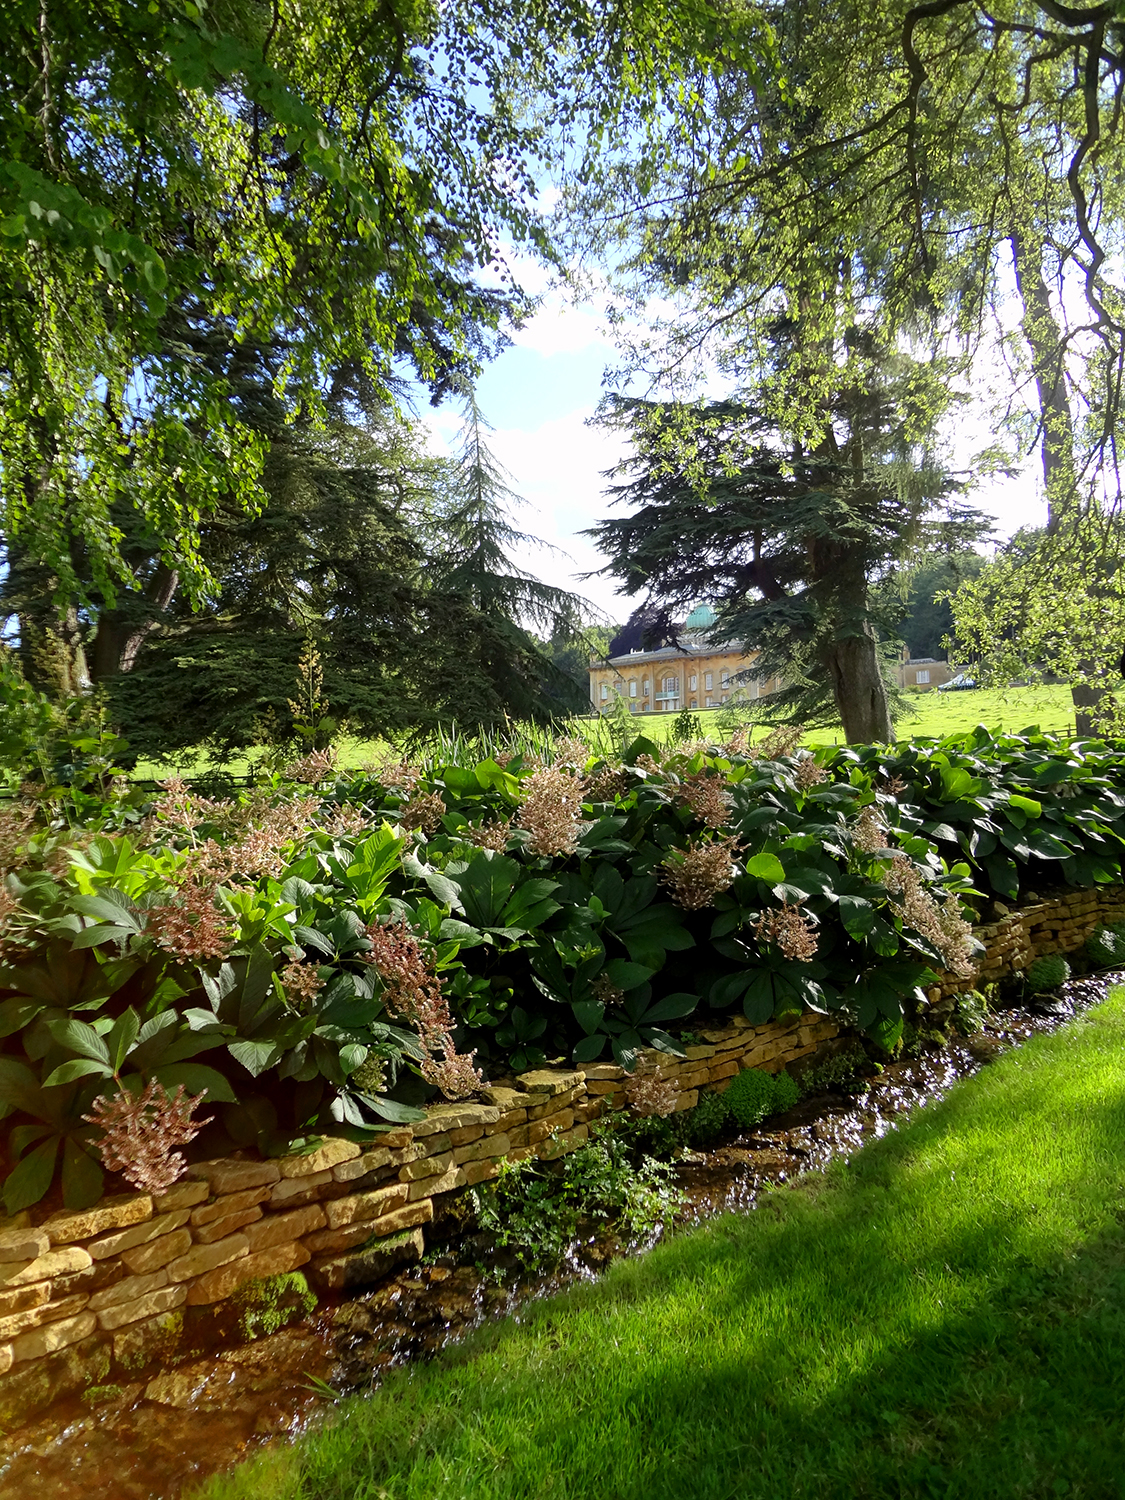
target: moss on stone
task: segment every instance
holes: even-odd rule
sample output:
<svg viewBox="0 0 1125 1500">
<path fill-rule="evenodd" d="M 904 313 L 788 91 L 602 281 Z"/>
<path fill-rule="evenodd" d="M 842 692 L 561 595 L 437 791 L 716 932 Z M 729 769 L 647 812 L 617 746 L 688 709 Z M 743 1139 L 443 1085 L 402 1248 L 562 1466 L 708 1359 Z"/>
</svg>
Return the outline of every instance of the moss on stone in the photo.
<svg viewBox="0 0 1125 1500">
<path fill-rule="evenodd" d="M 238 1288 L 231 1299 L 238 1311 L 238 1329 L 244 1339 L 251 1340 L 275 1333 L 283 1327 L 306 1318 L 314 1311 L 318 1299 L 310 1289 L 304 1276 L 299 1271 L 248 1281 Z"/>
</svg>

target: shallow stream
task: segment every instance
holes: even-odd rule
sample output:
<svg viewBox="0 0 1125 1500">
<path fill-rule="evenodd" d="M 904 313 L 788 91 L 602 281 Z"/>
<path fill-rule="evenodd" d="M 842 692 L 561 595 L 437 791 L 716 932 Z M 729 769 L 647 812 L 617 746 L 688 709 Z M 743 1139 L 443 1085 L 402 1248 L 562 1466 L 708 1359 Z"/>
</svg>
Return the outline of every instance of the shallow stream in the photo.
<svg viewBox="0 0 1125 1500">
<path fill-rule="evenodd" d="M 368 1388 L 388 1368 L 431 1355 L 487 1319 L 510 1314 L 526 1302 L 598 1271 L 624 1250 L 610 1234 L 575 1243 L 563 1266 L 551 1277 L 523 1278 L 510 1254 L 482 1258 L 478 1237 L 408 1270 L 352 1300 L 324 1307 L 311 1321 L 117 1388 L 103 1387 L 93 1404 L 78 1397 L 60 1403 L 35 1423 L 0 1438 L 0 1500 L 173 1500 L 211 1474 L 232 1466 L 260 1444 L 293 1437 L 331 1406 L 323 1382 L 339 1390 Z M 1053 1030 L 1077 1011 L 1098 1002 L 1122 974 L 1068 982 L 1059 1002 L 1048 1001 L 1040 1011 L 995 1011 L 976 1036 L 953 1039 L 948 1048 L 891 1065 L 860 1093 L 831 1092 L 808 1097 L 782 1117 L 678 1161 L 677 1176 L 686 1201 L 679 1222 L 692 1223 L 721 1211 L 749 1211 L 762 1187 L 790 1182 L 884 1134 L 918 1106 L 940 1098 L 954 1083 L 1036 1032 Z"/>
</svg>

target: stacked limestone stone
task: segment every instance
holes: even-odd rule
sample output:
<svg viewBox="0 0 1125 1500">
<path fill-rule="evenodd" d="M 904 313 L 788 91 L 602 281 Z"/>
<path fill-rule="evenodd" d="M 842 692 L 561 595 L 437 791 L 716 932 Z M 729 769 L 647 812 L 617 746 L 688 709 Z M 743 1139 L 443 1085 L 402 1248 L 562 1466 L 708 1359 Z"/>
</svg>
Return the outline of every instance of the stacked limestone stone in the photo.
<svg viewBox="0 0 1125 1500">
<path fill-rule="evenodd" d="M 1125 921 L 1125 887 L 1113 885 L 1089 889 L 1067 891 L 1042 900 L 1032 894 L 1027 905 L 1010 912 L 1002 902 L 993 902 L 999 920 L 974 928 L 974 934 L 986 947 L 975 979 L 967 981 L 950 976 L 928 993 L 931 1001 L 943 1000 L 974 985 L 984 985 L 1025 970 L 1036 958 L 1055 953 L 1076 953 L 1097 928 Z"/>
<path fill-rule="evenodd" d="M 164 1195 L 133 1194 L 107 1199 L 85 1211 L 56 1213 L 34 1224 L 29 1213 L 0 1223 L 0 1411 L 20 1408 L 13 1394 L 29 1372 L 47 1366 L 43 1380 L 27 1386 L 53 1395 L 143 1364 L 159 1348 L 167 1358 L 185 1313 L 192 1308 L 215 1309 L 269 1278 L 301 1269 L 319 1291 L 332 1293 L 372 1282 L 423 1252 L 425 1230 L 443 1196 L 495 1177 L 502 1161 L 555 1158 L 587 1140 L 590 1123 L 605 1111 L 625 1106 L 626 1074 L 612 1063 L 578 1069 L 541 1069 L 481 1090 L 485 1103 L 436 1105 L 422 1122 L 386 1131 L 370 1149 L 335 1138 L 309 1153 L 269 1161 L 230 1159 L 197 1163 Z M 779 1071 L 833 1046 L 837 1023 L 810 1013 L 799 1019 L 753 1027 L 739 1016 L 723 1027 L 703 1030 L 681 1060 L 651 1050 L 640 1059 L 642 1071 L 656 1071 L 676 1090 L 676 1109 L 692 1108 L 704 1087 L 721 1091 L 746 1066 Z M 976 931 L 987 947 L 977 984 L 1020 970 L 1041 954 L 1078 949 L 1097 926 L 1125 920 L 1125 887 L 1070 892 L 1010 914 Z M 968 981 L 951 977 L 930 993 L 935 1002 L 966 988 Z"/>
<path fill-rule="evenodd" d="M 424 1250 L 423 1234 L 441 1196 L 493 1178 L 503 1160 L 552 1159 L 587 1140 L 591 1120 L 624 1103 L 625 1073 L 613 1064 L 578 1069 L 541 1069 L 483 1090 L 484 1104 L 438 1104 L 417 1124 L 386 1131 L 372 1149 L 334 1138 L 310 1153 L 269 1161 L 230 1159 L 196 1163 L 165 1195 L 131 1194 L 106 1200 L 86 1211 L 55 1213 L 34 1226 L 26 1213 L 0 1227 L 0 1370 L 14 1380 L 31 1365 L 72 1350 L 70 1368 L 97 1368 L 101 1379 L 115 1366 L 136 1366 L 153 1347 L 165 1347 L 184 1309 L 221 1305 L 250 1283 L 301 1269 L 322 1293 L 370 1283 Z M 800 1022 L 752 1027 L 740 1017 L 724 1028 L 705 1031 L 683 1061 L 652 1051 L 641 1059 L 678 1090 L 677 1109 L 691 1108 L 705 1085 L 722 1090 L 743 1066 L 777 1069 L 810 1055 L 838 1032 L 835 1023 L 811 1015 Z"/>
</svg>

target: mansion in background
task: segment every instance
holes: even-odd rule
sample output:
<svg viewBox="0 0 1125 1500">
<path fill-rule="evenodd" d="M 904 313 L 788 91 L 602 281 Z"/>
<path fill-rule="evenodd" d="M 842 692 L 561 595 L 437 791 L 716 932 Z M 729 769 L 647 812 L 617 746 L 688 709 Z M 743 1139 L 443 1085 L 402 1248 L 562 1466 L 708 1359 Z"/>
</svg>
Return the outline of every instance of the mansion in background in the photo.
<svg viewBox="0 0 1125 1500">
<path fill-rule="evenodd" d="M 717 618 L 709 605 L 698 605 L 676 630 L 677 644 L 653 650 L 635 650 L 603 660 L 591 655 L 589 669 L 591 705 L 595 713 L 606 713 L 618 697 L 626 702 L 633 713 L 670 712 L 721 707 L 735 697 L 749 701 L 777 690 L 782 685 L 779 678 L 732 680 L 752 670 L 758 653 L 745 654 L 733 645 L 714 646 L 708 635 Z"/>
<path fill-rule="evenodd" d="M 625 701 L 633 713 L 673 712 L 723 707 L 735 697 L 750 702 L 780 689 L 782 679 L 751 676 L 758 653 L 745 653 L 732 645 L 715 646 L 709 636 L 717 616 L 705 603 L 694 608 L 683 623 L 675 626 L 676 643 L 651 650 L 637 649 L 603 658 L 591 655 L 589 663 L 590 700 L 593 711 L 600 714 L 613 708 L 617 699 Z M 947 662 L 926 657 L 913 659 L 905 646 L 896 672 L 899 688 L 926 692 L 949 682 L 954 672 Z"/>
</svg>

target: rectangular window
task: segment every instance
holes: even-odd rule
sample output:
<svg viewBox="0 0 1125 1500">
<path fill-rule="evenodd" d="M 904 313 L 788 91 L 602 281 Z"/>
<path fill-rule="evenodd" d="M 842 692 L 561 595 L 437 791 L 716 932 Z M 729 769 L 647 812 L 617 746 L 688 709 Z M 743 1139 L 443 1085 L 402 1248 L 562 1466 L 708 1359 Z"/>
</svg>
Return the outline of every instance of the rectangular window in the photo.
<svg viewBox="0 0 1125 1500">
<path fill-rule="evenodd" d="M 637 682 L 634 678 L 629 681 L 629 697 L 635 699 L 637 695 Z"/>
<path fill-rule="evenodd" d="M 698 709 L 698 699 L 693 698 L 690 705 L 693 710 Z"/>
<path fill-rule="evenodd" d="M 648 699 L 650 692 L 650 683 L 649 679 L 644 679 L 642 685 L 642 697 Z"/>
<path fill-rule="evenodd" d="M 604 681 L 601 685 L 601 699 L 604 703 L 608 698 L 608 685 Z"/>
<path fill-rule="evenodd" d="M 916 684 L 929 684 L 930 680 L 930 673 L 928 669 L 926 670 L 920 670 L 916 672 Z"/>
<path fill-rule="evenodd" d="M 698 676 L 694 674 L 690 676 L 690 681 L 689 685 L 691 691 L 696 691 L 698 687 Z"/>
<path fill-rule="evenodd" d="M 721 703 L 725 705 L 728 701 L 728 695 L 724 694 L 721 698 Z"/>
<path fill-rule="evenodd" d="M 708 671 L 705 675 L 705 688 L 710 691 L 713 687 L 713 673 Z"/>
<path fill-rule="evenodd" d="M 729 670 L 723 670 L 721 674 L 721 687 L 728 688 L 730 683 L 730 675 Z"/>
<path fill-rule="evenodd" d="M 714 705 L 713 700 L 710 696 L 706 698 L 705 706 L 708 708 L 712 708 Z"/>
<path fill-rule="evenodd" d="M 647 700 L 642 704 L 642 711 L 647 714 L 650 710 L 650 706 Z"/>
</svg>

